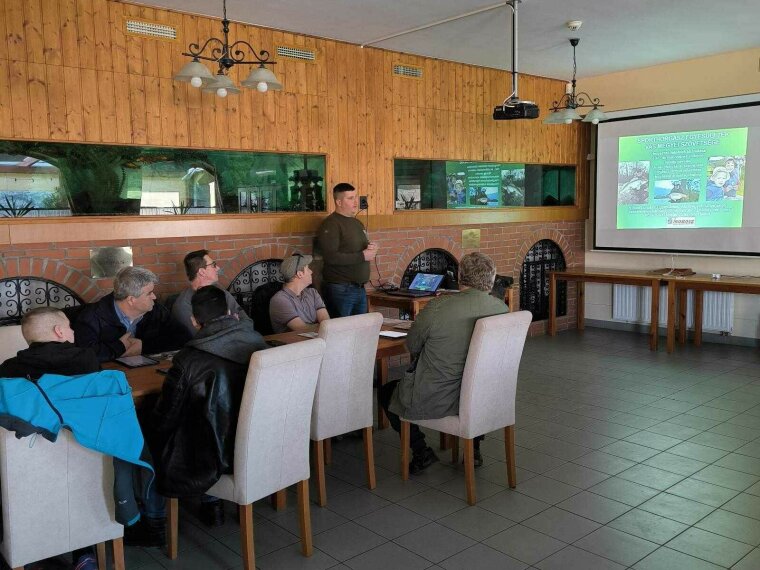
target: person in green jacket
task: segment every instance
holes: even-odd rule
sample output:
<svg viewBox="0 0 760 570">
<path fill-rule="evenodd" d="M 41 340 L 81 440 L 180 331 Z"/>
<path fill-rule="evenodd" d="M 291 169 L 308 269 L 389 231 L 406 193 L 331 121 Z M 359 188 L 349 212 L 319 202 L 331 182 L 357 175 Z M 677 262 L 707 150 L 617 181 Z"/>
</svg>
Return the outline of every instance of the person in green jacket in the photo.
<svg viewBox="0 0 760 570">
<path fill-rule="evenodd" d="M 400 417 L 411 420 L 436 419 L 458 414 L 461 383 L 470 342 L 476 321 L 480 318 L 507 313 L 508 309 L 504 302 L 490 295 L 496 272 L 494 261 L 485 254 L 474 252 L 462 257 L 459 267 L 460 293 L 441 297 L 430 302 L 418 316 L 407 337 L 406 344 L 411 357 L 410 367 L 401 380 L 388 383 L 381 389 L 380 400 L 393 428 L 400 432 Z M 418 473 L 439 459 L 426 444 L 424 436 L 418 426 L 411 424 L 410 429 L 410 441 L 413 457 L 410 466 L 410 473 Z M 475 442 L 475 464 L 482 465 L 478 438 Z"/>
</svg>

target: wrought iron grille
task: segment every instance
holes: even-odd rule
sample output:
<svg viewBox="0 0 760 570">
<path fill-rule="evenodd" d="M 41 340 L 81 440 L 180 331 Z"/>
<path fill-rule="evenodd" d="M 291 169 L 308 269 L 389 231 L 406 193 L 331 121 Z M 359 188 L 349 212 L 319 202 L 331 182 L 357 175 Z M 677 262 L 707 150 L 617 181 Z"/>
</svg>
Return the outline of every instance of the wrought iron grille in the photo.
<svg viewBox="0 0 760 570">
<path fill-rule="evenodd" d="M 274 281 L 281 281 L 280 266 L 283 260 L 279 259 L 268 259 L 266 260 L 258 261 L 244 268 L 229 285 L 228 290 L 236 299 L 239 305 L 250 315 L 252 314 L 253 302 L 253 292 L 261 285 Z"/>
<path fill-rule="evenodd" d="M 419 254 L 410 262 L 403 275 L 400 286 L 403 288 L 409 287 L 417 272 L 445 275 L 449 275 L 450 280 L 453 279 L 453 283 L 445 279 L 441 286 L 445 288 L 456 288 L 456 283 L 458 272 L 458 263 L 455 257 L 450 253 L 441 249 L 427 249 Z"/>
<path fill-rule="evenodd" d="M 23 315 L 34 308 L 43 307 L 50 307 L 63 308 L 83 305 L 82 299 L 66 287 L 56 282 L 36 277 L 15 277 L 0 279 L 0 326 L 13 325 L 19 324 Z"/>
<path fill-rule="evenodd" d="M 565 259 L 559 246 L 551 240 L 542 240 L 533 245 L 526 255 L 522 265 L 520 277 L 520 308 L 531 311 L 534 321 L 547 319 L 549 315 L 549 293 L 550 281 L 548 273 L 554 270 L 565 270 Z M 557 311 L 556 316 L 564 316 L 567 312 L 567 282 L 557 282 Z"/>
</svg>

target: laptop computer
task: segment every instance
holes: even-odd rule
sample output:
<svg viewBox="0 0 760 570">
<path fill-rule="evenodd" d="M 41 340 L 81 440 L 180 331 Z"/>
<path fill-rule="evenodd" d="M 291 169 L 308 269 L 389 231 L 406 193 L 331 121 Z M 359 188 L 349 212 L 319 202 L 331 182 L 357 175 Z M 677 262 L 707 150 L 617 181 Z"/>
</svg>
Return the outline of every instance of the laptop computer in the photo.
<svg viewBox="0 0 760 570">
<path fill-rule="evenodd" d="M 417 297 L 434 295 L 443 280 L 444 275 L 421 273 L 417 273 L 408 288 L 403 288 L 396 291 L 388 292 L 389 295 L 409 297 Z"/>
</svg>

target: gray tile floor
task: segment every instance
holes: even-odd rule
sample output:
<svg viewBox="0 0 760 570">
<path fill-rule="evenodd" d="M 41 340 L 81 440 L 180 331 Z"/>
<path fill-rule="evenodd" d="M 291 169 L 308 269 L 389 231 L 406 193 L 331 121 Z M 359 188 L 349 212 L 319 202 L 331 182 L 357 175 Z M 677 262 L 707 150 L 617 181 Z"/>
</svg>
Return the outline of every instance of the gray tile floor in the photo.
<svg viewBox="0 0 760 570">
<path fill-rule="evenodd" d="M 650 353 L 644 336 L 589 328 L 583 336 L 573 332 L 527 340 L 517 394 L 517 490 L 506 488 L 502 434 L 492 433 L 482 445 L 486 464 L 476 471 L 478 505 L 472 508 L 465 503 L 462 466 L 448 463 L 448 453 L 440 452 L 441 462 L 404 484 L 398 476 L 398 437 L 391 429 L 375 433 L 378 488 L 371 493 L 365 489 L 361 440 L 348 438 L 334 444 L 333 464 L 328 468 L 328 508 L 312 507 L 315 552 L 310 560 L 299 553 L 294 494 L 287 510 L 279 514 L 263 501 L 254 507 L 257 562 L 260 569 L 413 569 L 417 568 L 583 570 L 633 568 L 640 570 L 759 569 L 760 563 L 760 354 L 758 349 L 705 344 L 702 348 L 680 347 L 675 354 Z M 127 549 L 129 570 L 176 568 L 214 570 L 240 567 L 239 527 L 231 504 L 226 525 L 209 533 L 200 527 L 190 505 L 183 505 L 179 559 L 172 564 L 159 550 Z"/>
</svg>

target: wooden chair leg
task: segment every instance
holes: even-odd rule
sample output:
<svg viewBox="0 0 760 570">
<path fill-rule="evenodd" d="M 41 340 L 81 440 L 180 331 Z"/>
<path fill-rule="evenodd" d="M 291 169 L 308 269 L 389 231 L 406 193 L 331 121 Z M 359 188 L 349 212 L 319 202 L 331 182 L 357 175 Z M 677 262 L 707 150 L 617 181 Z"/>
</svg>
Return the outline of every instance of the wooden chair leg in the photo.
<svg viewBox="0 0 760 570">
<path fill-rule="evenodd" d="M 331 447 L 332 438 L 328 438 L 323 440 L 324 454 L 324 463 L 327 465 L 331 465 L 332 451 L 332 445 Z"/>
<path fill-rule="evenodd" d="M 243 559 L 243 568 L 246 570 L 255 570 L 255 553 L 254 542 L 253 519 L 253 504 L 239 505 L 239 517 L 241 532 L 241 551 Z"/>
<path fill-rule="evenodd" d="M 363 429 L 363 438 L 365 458 L 365 467 L 368 489 L 372 490 L 376 488 L 376 478 L 374 456 L 374 448 L 373 443 L 372 426 Z"/>
<path fill-rule="evenodd" d="M 466 494 L 467 502 L 470 506 L 474 506 L 476 502 L 476 498 L 474 474 L 474 443 L 473 439 L 464 439 L 464 458 L 465 476 Z"/>
<path fill-rule="evenodd" d="M 169 498 L 168 504 L 167 515 L 168 531 L 169 533 L 167 541 L 167 555 L 169 559 L 174 560 L 178 557 L 178 510 L 179 510 L 177 498 Z"/>
<path fill-rule="evenodd" d="M 272 507 L 277 511 L 281 511 L 285 509 L 287 505 L 287 494 L 286 489 L 282 489 L 270 495 L 270 499 Z"/>
<path fill-rule="evenodd" d="M 505 455 L 507 470 L 508 483 L 510 488 L 516 488 L 516 476 L 515 453 L 514 425 L 504 427 L 505 443 Z"/>
<path fill-rule="evenodd" d="M 124 547 L 123 538 L 112 539 L 112 545 L 114 566 L 114 570 L 125 570 Z"/>
<path fill-rule="evenodd" d="M 302 554 L 307 557 L 312 556 L 313 552 L 312 533 L 310 516 L 309 493 L 308 479 L 297 482 L 298 507 L 300 534 L 301 534 Z"/>
<path fill-rule="evenodd" d="M 107 563 L 106 542 L 101 542 L 96 545 L 96 557 L 98 566 L 98 570 L 107 570 Z M 74 564 L 76 564 L 77 560 L 74 560 Z"/>
<path fill-rule="evenodd" d="M 451 438 L 450 443 L 451 441 L 451 461 L 453 464 L 457 464 L 459 459 L 459 438 L 456 436 L 450 436 Z"/>
<path fill-rule="evenodd" d="M 327 503 L 326 494 L 326 484 L 324 468 L 324 448 L 325 440 L 312 441 L 314 466 L 314 475 L 317 492 L 317 504 L 321 507 L 325 507 Z"/>
<path fill-rule="evenodd" d="M 439 446 L 441 450 L 447 450 L 449 447 L 449 443 L 450 443 L 448 434 L 441 432 L 439 435 Z"/>
<path fill-rule="evenodd" d="M 410 424 L 405 421 L 401 421 L 400 429 L 401 447 L 401 470 L 402 480 L 408 480 L 409 476 L 409 466 L 410 444 Z"/>
</svg>

